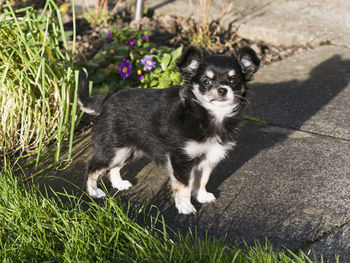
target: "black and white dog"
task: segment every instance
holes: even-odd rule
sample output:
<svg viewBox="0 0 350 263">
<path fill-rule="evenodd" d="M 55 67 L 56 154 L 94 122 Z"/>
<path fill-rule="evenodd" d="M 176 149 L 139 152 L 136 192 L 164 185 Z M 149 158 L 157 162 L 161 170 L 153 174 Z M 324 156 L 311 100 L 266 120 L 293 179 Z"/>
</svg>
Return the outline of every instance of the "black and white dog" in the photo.
<svg viewBox="0 0 350 263">
<path fill-rule="evenodd" d="M 243 109 L 247 102 L 247 87 L 246 83 L 252 79 L 259 66 L 260 62 L 253 50 L 248 47 L 241 48 L 232 56 L 215 55 L 211 56 L 204 56 L 201 50 L 190 46 L 183 54 L 178 63 L 179 70 L 184 80 L 183 86 L 175 86 L 164 89 L 134 89 L 124 90 L 113 95 L 88 97 L 88 78 L 87 73 L 80 79 L 79 90 L 79 102 L 82 110 L 90 114 L 98 115 L 92 130 L 92 141 L 93 153 L 88 164 L 87 192 L 94 198 L 104 198 L 105 194 L 97 185 L 98 178 L 104 171 L 109 170 L 109 176 L 112 186 L 119 190 L 125 190 L 132 186 L 130 182 L 121 178 L 120 170 L 127 162 L 143 155 L 147 155 L 156 163 L 166 167 L 170 177 L 176 206 L 179 213 L 185 214 L 196 213 L 195 209 L 191 202 L 191 194 L 200 203 L 211 202 L 215 200 L 214 195 L 206 191 L 206 185 L 213 168 L 225 157 L 227 153 L 235 144 L 235 138 Z"/>
</svg>

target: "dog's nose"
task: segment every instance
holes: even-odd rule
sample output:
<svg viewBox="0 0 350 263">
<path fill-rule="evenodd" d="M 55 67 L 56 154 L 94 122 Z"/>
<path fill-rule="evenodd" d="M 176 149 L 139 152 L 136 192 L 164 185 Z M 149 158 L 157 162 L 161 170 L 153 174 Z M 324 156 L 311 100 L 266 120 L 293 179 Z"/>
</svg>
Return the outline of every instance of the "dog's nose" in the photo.
<svg viewBox="0 0 350 263">
<path fill-rule="evenodd" d="M 218 94 L 221 96 L 225 96 L 227 93 L 227 89 L 225 88 L 219 88 L 218 90 Z"/>
</svg>

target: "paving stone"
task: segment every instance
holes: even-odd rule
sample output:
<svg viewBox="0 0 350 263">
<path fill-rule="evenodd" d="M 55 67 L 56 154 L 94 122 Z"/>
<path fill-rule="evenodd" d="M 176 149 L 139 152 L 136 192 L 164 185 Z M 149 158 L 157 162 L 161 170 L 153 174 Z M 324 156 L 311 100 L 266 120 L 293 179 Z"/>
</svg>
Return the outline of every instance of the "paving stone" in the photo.
<svg viewBox="0 0 350 263">
<path fill-rule="evenodd" d="M 323 254 L 323 259 L 330 259 L 330 262 L 336 262 L 336 257 L 333 255 L 337 255 L 339 258 L 339 262 L 345 263 L 350 261 L 350 244 L 349 240 L 350 234 L 350 225 L 346 225 L 339 229 L 333 234 L 327 236 L 314 244 L 306 250 L 306 252 L 310 251 L 315 253 L 317 255 Z"/>
<path fill-rule="evenodd" d="M 350 116 L 349 112 L 350 106 L 350 49 L 330 46 L 325 46 L 310 50 L 264 67 L 258 71 L 257 75 L 252 87 L 251 105 L 246 112 L 249 115 L 261 120 L 265 120 L 274 124 L 301 130 L 328 135 L 350 140 Z"/>
<path fill-rule="evenodd" d="M 336 45 L 341 45 L 350 46 L 350 36 L 348 33 L 350 29 L 350 2 L 343 0 L 325 0 L 321 1 L 305 0 L 295 0 L 291 1 L 279 0 L 269 1 L 262 0 L 257 4 L 256 1 L 247 1 L 247 5 L 252 6 L 256 5 L 258 9 L 240 23 L 239 34 L 244 37 L 254 40 L 255 39 L 264 40 L 270 43 L 281 45 L 290 45 L 311 44 L 315 46 L 324 41 L 330 41 Z"/>
</svg>

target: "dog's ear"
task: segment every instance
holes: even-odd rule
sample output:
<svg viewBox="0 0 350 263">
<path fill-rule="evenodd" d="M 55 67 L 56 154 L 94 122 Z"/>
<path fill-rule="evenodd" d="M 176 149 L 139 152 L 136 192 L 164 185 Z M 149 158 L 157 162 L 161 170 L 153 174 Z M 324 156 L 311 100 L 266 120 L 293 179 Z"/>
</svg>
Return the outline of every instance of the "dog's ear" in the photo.
<svg viewBox="0 0 350 263">
<path fill-rule="evenodd" d="M 254 73 L 258 70 L 260 63 L 260 61 L 253 49 L 247 46 L 246 46 L 239 49 L 235 52 L 236 58 L 237 58 L 242 70 L 242 72 L 246 81 L 251 81 L 253 78 Z"/>
<path fill-rule="evenodd" d="M 200 64 L 201 63 L 203 58 L 203 54 L 201 50 L 195 47 L 191 46 L 185 50 L 177 63 L 180 72 L 185 80 L 190 80 L 196 73 Z"/>
</svg>

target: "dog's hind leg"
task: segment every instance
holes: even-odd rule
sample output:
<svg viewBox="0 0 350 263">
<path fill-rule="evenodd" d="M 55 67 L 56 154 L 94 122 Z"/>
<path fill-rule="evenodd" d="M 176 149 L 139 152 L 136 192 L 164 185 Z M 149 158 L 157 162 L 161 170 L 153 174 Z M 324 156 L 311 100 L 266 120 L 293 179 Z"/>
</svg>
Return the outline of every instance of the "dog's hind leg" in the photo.
<svg viewBox="0 0 350 263">
<path fill-rule="evenodd" d="M 168 156 L 168 158 L 166 162 L 166 166 L 170 177 L 172 190 L 173 190 L 173 194 L 175 202 L 175 205 L 178 210 L 179 214 L 189 214 L 196 213 L 196 208 L 192 205 L 191 200 L 191 196 L 193 180 L 193 176 L 188 175 L 189 179 L 185 185 L 185 182 L 180 182 L 177 178 L 176 180 L 175 174 L 178 172 L 186 172 L 186 170 L 182 169 L 183 167 L 175 165 L 175 167 L 172 163 L 172 162 Z M 173 170 L 175 169 L 176 171 Z"/>
<path fill-rule="evenodd" d="M 122 179 L 120 173 L 120 169 L 123 168 L 118 166 L 111 169 L 110 172 L 109 178 L 113 188 L 120 190 L 120 191 L 129 189 L 132 185 L 128 180 L 124 180 Z"/>
<path fill-rule="evenodd" d="M 102 190 L 97 187 L 97 182 L 99 177 L 106 169 L 106 165 L 102 162 L 98 160 L 95 156 L 92 156 L 90 160 L 89 159 L 88 170 L 88 176 L 86 184 L 86 188 L 87 192 L 91 197 L 96 198 L 102 198 L 106 196 L 106 195 Z"/>
<path fill-rule="evenodd" d="M 132 184 L 127 180 L 123 180 L 121 177 L 120 172 L 121 168 L 125 165 L 126 162 L 133 153 L 133 149 L 126 147 L 122 148 L 119 148 L 115 150 L 115 155 L 110 165 L 112 168 L 111 167 L 109 178 L 113 188 L 115 188 L 119 190 L 126 190 L 132 186 Z"/>
</svg>

